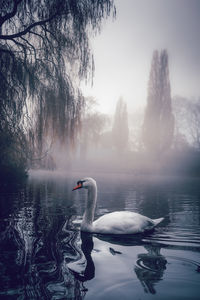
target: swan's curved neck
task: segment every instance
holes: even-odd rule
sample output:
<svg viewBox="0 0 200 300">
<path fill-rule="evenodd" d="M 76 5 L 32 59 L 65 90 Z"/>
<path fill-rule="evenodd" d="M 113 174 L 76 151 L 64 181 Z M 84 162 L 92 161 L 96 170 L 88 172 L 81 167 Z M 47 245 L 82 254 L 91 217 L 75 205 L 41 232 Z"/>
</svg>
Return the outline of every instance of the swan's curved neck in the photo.
<svg viewBox="0 0 200 300">
<path fill-rule="evenodd" d="M 94 218 L 94 214 L 96 205 L 97 193 L 97 189 L 96 184 L 94 184 L 88 188 L 88 198 L 87 198 L 85 211 L 83 216 L 83 220 L 81 225 L 81 229 L 84 231 L 92 231 L 92 225 Z"/>
</svg>

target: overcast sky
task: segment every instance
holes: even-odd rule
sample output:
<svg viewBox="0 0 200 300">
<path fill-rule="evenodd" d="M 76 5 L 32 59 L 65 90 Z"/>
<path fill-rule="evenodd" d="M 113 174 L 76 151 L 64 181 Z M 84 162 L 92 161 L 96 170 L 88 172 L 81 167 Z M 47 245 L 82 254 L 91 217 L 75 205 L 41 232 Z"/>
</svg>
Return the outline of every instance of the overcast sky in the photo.
<svg viewBox="0 0 200 300">
<path fill-rule="evenodd" d="M 115 103 L 121 95 L 127 103 L 130 111 L 134 110 L 145 105 L 147 94 L 147 87 L 152 55 L 154 48 L 159 50 L 166 48 L 169 54 L 169 65 L 172 96 L 179 95 L 189 97 L 196 97 L 200 96 L 200 0 L 115 0 L 117 11 L 117 16 L 115 21 L 109 20 L 105 23 L 100 34 L 92 40 L 92 45 L 95 63 L 95 69 L 94 84 L 92 88 L 89 86 L 83 88 L 84 94 L 93 96 L 99 101 L 99 108 L 102 112 L 111 113 L 115 110 Z"/>
</svg>

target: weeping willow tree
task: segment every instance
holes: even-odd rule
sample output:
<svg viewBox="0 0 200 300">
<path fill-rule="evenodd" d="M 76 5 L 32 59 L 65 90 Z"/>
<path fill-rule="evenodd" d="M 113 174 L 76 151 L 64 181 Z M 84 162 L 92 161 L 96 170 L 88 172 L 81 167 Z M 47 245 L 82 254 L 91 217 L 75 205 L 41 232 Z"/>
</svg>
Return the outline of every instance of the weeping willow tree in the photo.
<svg viewBox="0 0 200 300">
<path fill-rule="evenodd" d="M 41 156 L 44 150 L 44 142 L 47 136 L 51 141 L 58 137 L 63 142 L 70 138 L 73 142 L 74 135 L 79 123 L 83 99 L 78 87 L 79 80 L 84 78 L 88 79 L 94 69 L 92 56 L 89 44 L 89 35 L 93 32 L 99 32 L 102 20 L 111 14 L 115 15 L 115 8 L 112 0 L 12 0 L 0 0 L 0 146 L 0 167 L 6 169 L 5 161 L 14 162 L 14 167 L 27 165 L 27 160 L 33 153 Z"/>
</svg>

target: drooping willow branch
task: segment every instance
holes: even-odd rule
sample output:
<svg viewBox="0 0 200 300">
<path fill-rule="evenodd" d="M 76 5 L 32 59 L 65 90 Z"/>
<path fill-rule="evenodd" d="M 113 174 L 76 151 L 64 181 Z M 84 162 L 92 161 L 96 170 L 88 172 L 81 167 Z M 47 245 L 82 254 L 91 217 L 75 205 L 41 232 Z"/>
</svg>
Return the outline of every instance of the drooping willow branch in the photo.
<svg viewBox="0 0 200 300">
<path fill-rule="evenodd" d="M 14 4 L 12 12 L 8 13 L 3 16 L 0 16 L 0 27 L 8 20 L 15 16 L 17 12 L 17 10 L 19 3 L 23 1 L 24 0 L 14 0 Z"/>
<path fill-rule="evenodd" d="M 13 40 L 13 39 L 21 37 L 27 34 L 28 33 L 30 33 L 31 29 L 36 28 L 34 27 L 45 25 L 47 23 L 48 23 L 56 17 L 56 14 L 54 15 L 49 18 L 45 20 L 39 21 L 34 23 L 29 26 L 24 30 L 20 32 L 10 35 L 0 35 L 0 39 L 5 40 Z"/>
</svg>

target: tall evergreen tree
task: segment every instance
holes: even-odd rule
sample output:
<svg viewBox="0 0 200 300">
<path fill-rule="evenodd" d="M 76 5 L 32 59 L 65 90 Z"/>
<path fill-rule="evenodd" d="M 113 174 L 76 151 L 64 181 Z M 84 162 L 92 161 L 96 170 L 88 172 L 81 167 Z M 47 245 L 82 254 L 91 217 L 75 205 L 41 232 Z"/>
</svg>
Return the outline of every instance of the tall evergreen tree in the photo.
<svg viewBox="0 0 200 300">
<path fill-rule="evenodd" d="M 122 98 L 120 98 L 117 103 L 115 112 L 113 125 L 112 132 L 113 140 L 113 144 L 118 153 L 120 154 L 127 150 L 128 146 L 129 136 L 128 117 L 127 110 L 127 106 L 125 102 L 124 102 Z"/>
<path fill-rule="evenodd" d="M 169 76 L 168 59 L 168 54 L 166 50 L 162 50 L 160 53 L 156 50 L 153 54 L 148 87 L 147 107 L 146 108 L 143 126 L 143 140 L 145 148 L 148 152 L 159 156 L 163 153 L 170 148 L 173 139 L 174 125 L 174 117 L 172 112 L 171 99 L 171 92 Z"/>
</svg>

